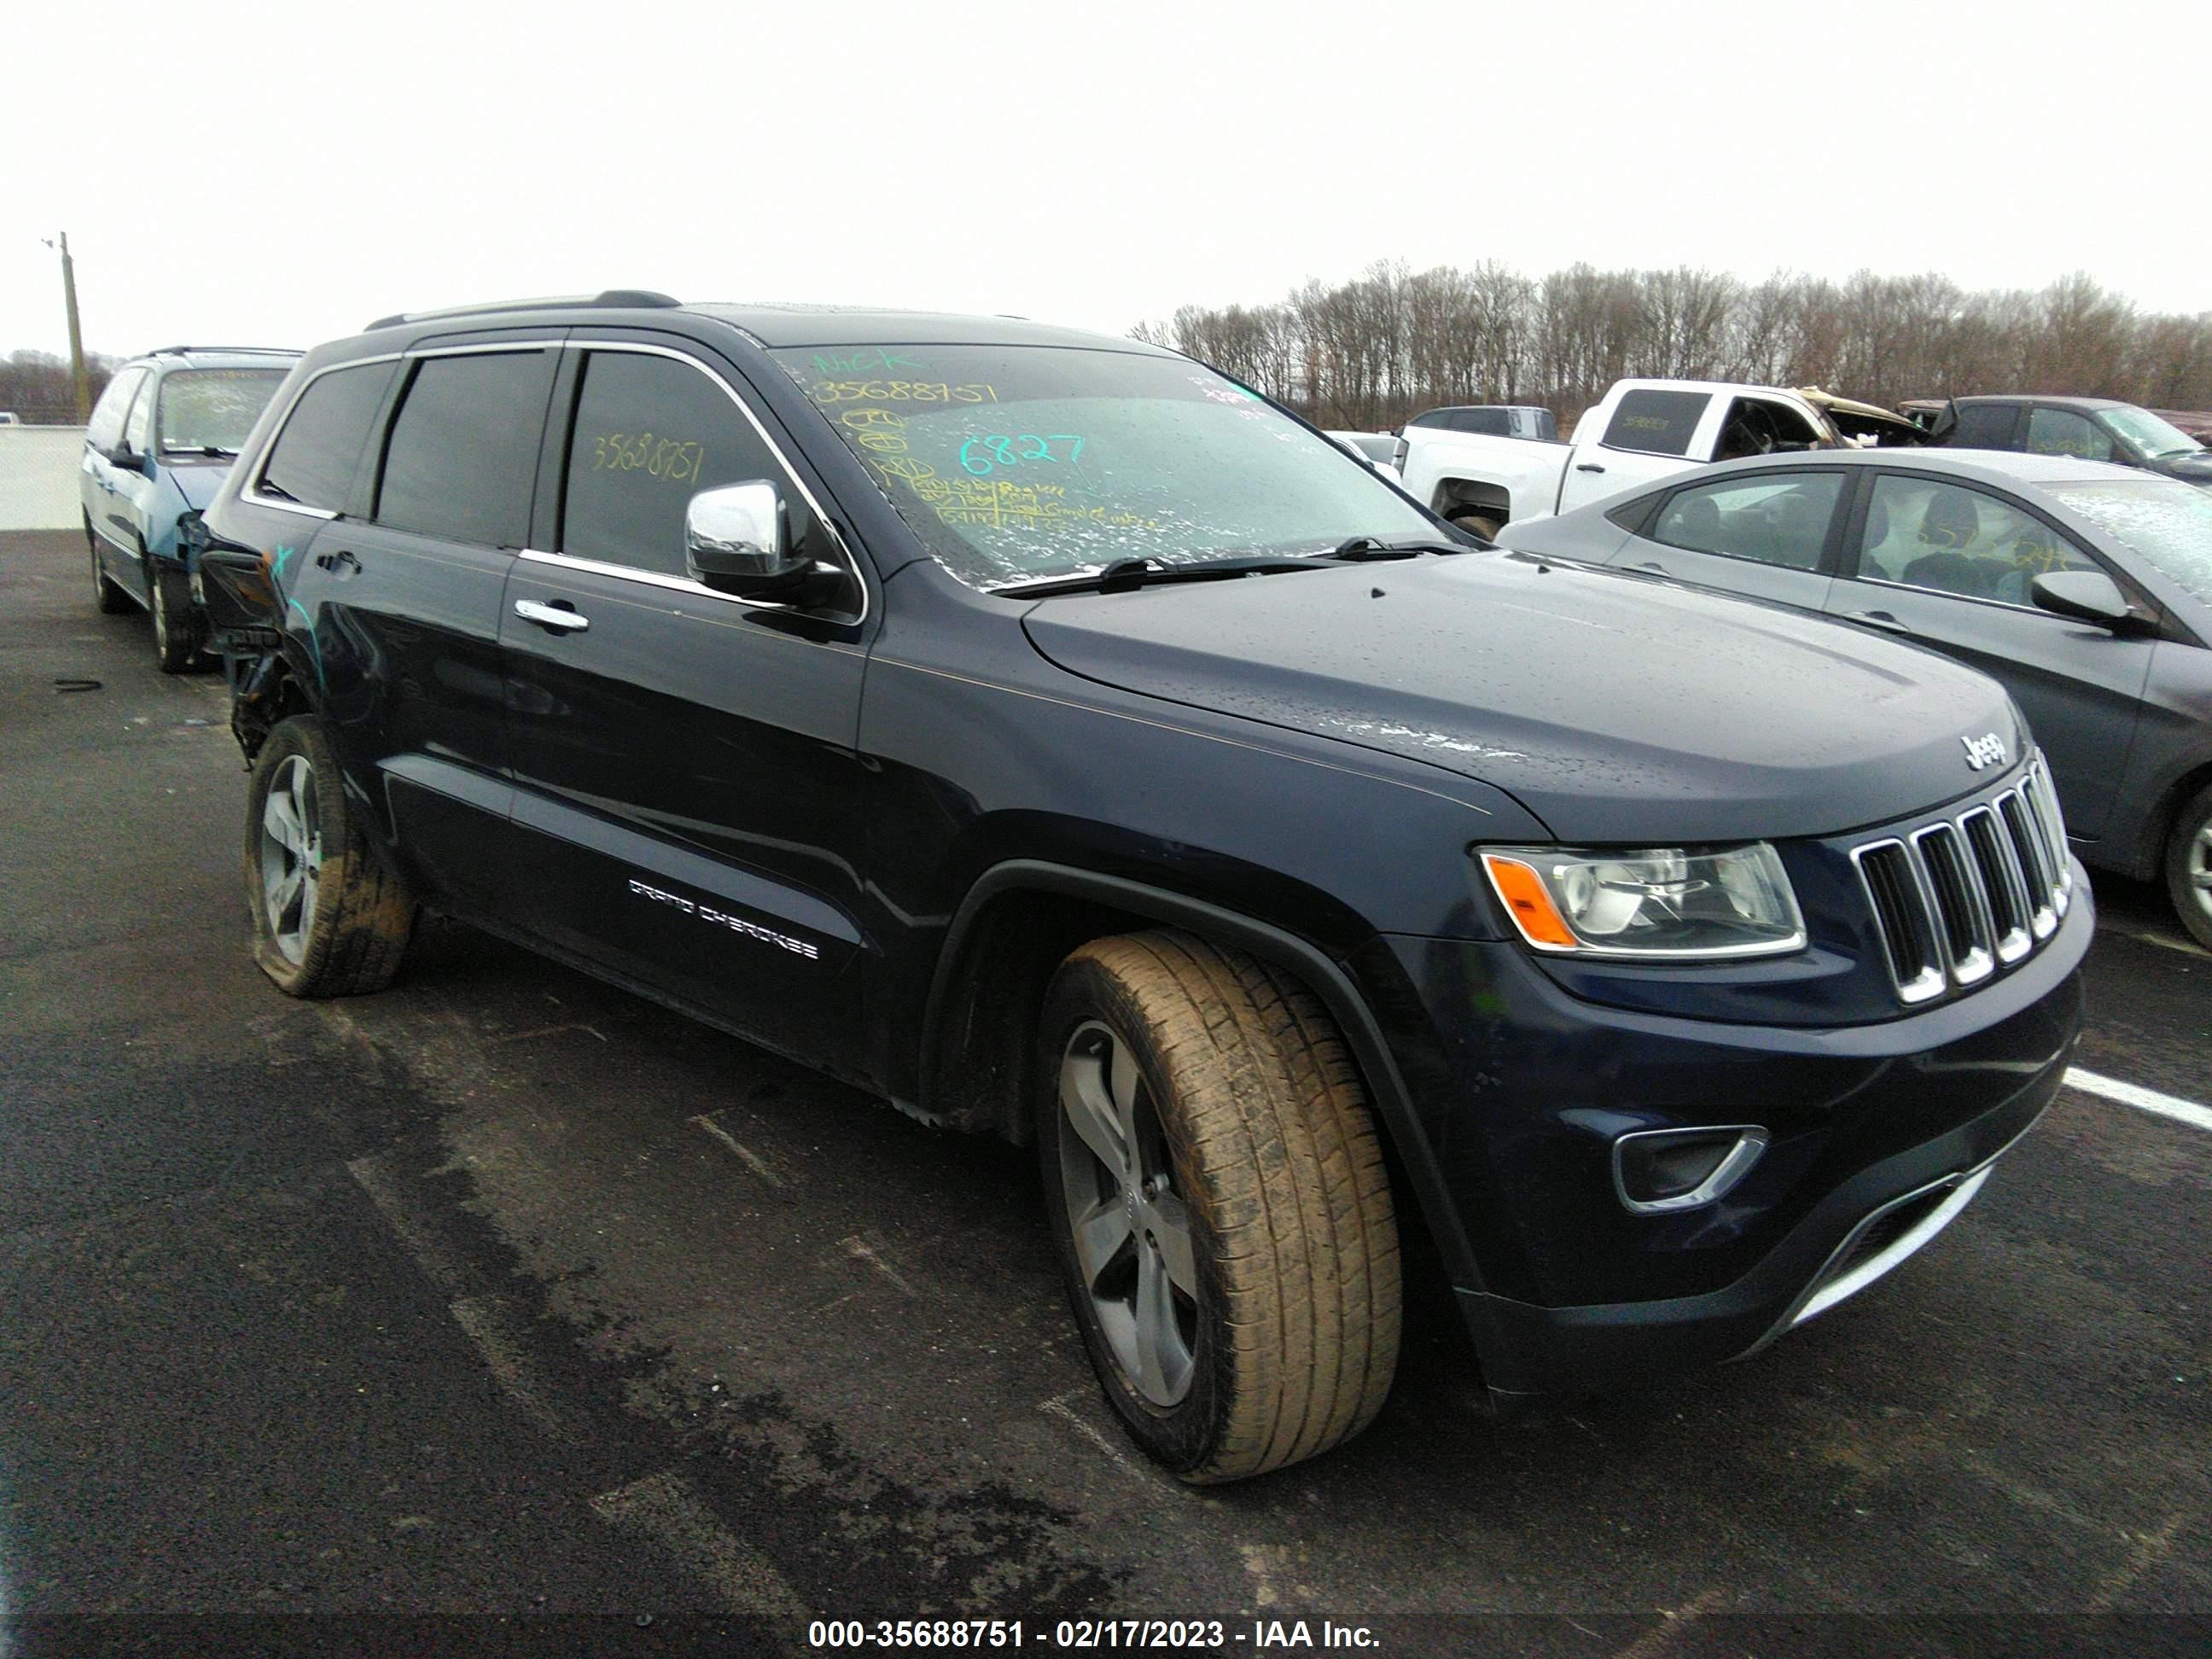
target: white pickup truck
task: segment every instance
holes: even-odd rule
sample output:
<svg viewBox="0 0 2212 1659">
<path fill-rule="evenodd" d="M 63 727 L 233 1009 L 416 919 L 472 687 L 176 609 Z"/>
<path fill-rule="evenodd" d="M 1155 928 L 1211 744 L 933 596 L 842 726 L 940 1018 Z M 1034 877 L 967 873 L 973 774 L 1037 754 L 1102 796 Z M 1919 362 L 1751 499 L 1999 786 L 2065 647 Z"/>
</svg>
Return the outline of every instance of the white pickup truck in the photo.
<svg viewBox="0 0 2212 1659">
<path fill-rule="evenodd" d="M 1505 523 L 1561 513 L 1628 487 L 1707 463 L 1777 451 L 1914 441 L 1918 435 L 1907 422 L 1887 411 L 1811 392 L 1707 381 L 1622 380 L 1577 422 L 1573 442 L 1540 442 L 1464 433 L 1436 427 L 1407 427 L 1401 471 L 1403 488 L 1440 514 L 1484 537 L 1492 537 Z"/>
</svg>

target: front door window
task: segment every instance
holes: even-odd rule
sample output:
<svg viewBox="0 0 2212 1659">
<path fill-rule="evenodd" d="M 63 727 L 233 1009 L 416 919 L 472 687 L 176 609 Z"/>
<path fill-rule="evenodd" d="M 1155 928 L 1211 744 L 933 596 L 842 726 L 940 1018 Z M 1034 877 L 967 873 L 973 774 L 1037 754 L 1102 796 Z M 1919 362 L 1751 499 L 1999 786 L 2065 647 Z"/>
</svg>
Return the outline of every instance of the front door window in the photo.
<svg viewBox="0 0 2212 1659">
<path fill-rule="evenodd" d="M 1984 491 L 1924 477 L 1885 475 L 1875 479 L 1858 554 L 1857 573 L 1862 578 L 1899 584 L 1957 597 L 2032 606 L 2031 584 L 2035 574 L 2100 567 L 2040 520 Z"/>
<path fill-rule="evenodd" d="M 2114 445 L 2112 435 L 2083 416 L 2072 410 L 2038 406 L 2029 415 L 2026 447 L 2028 453 L 2100 461 L 2112 460 Z"/>
<path fill-rule="evenodd" d="M 823 539 L 820 528 L 769 448 L 721 386 L 689 362 L 654 354 L 600 349 L 586 357 L 570 433 L 559 551 L 575 557 L 680 577 L 688 574 L 684 530 L 687 504 L 696 493 L 722 485 L 758 480 L 775 483 L 784 496 L 796 546 Z M 833 556 L 817 546 L 816 556 Z"/>
</svg>

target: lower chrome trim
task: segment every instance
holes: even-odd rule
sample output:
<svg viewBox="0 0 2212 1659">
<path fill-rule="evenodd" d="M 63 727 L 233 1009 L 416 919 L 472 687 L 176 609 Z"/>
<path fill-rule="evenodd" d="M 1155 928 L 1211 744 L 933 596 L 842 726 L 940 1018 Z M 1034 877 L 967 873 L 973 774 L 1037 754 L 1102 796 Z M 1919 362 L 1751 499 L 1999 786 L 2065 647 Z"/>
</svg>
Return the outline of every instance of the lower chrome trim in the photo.
<svg viewBox="0 0 2212 1659">
<path fill-rule="evenodd" d="M 1980 1191 L 1996 1164 L 2041 1121 L 2042 1111 L 1994 1153 L 1972 1168 L 1939 1178 L 1883 1204 L 1861 1219 L 1828 1255 L 1790 1308 L 1759 1340 L 1734 1357 L 1730 1364 L 1753 1357 L 1786 1333 L 1828 1310 L 1883 1278 L 1917 1252 L 1951 1224 Z M 1889 1247 L 1831 1281 L 1829 1275 L 1873 1226 L 1898 1210 L 1949 1188 L 1950 1195 Z"/>
<path fill-rule="evenodd" d="M 1990 1172 L 1986 1165 L 1969 1176 L 1948 1177 L 1884 1206 L 1860 1222 L 1831 1258 L 1831 1263 L 1844 1257 L 1867 1231 L 1887 1215 L 1948 1186 L 1953 1188 L 1949 1197 L 1889 1247 L 1835 1279 L 1824 1282 L 1827 1268 L 1812 1282 L 1817 1287 L 1784 1322 L 1784 1328 L 1793 1328 L 1815 1317 L 1878 1280 L 1923 1247 L 1955 1218 L 1986 1182 Z"/>
<path fill-rule="evenodd" d="M 1633 1132 L 1615 1139 L 1611 1162 L 1616 1197 L 1631 1212 L 1641 1215 L 1674 1213 L 1712 1204 L 1738 1184 L 1763 1154 L 1771 1139 L 1766 1127 L 1754 1125 L 1715 1125 Z M 1738 1139 L 1704 1181 L 1690 1191 L 1660 1199 L 1639 1200 L 1629 1196 L 1623 1157 L 1630 1143 L 1688 1139 L 1734 1133 Z"/>
</svg>

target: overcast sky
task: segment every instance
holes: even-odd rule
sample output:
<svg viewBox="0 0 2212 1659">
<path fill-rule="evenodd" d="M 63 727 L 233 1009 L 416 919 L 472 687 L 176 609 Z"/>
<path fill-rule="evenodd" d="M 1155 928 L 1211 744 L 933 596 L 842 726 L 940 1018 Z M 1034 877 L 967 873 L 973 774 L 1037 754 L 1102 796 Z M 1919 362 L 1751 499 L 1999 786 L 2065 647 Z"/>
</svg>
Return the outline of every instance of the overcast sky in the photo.
<svg viewBox="0 0 2212 1659">
<path fill-rule="evenodd" d="M 1837 3 L 1239 4 L 694 3 L 243 5 L 15 0 L 0 30 L 10 65 L 0 196 L 0 349 L 66 349 L 57 259 L 40 238 L 70 232 L 88 349 L 119 356 L 177 340 L 308 345 L 396 310 L 629 285 L 696 299 L 817 300 L 1023 314 L 1117 332 L 1185 302 L 1268 301 L 1310 276 L 1341 280 L 1382 257 L 1425 265 L 1496 258 L 1534 275 L 1568 263 L 1844 275 L 1942 270 L 1966 286 L 2037 286 L 2079 268 L 2153 310 L 2212 310 L 2203 106 L 2212 4 Z"/>
</svg>

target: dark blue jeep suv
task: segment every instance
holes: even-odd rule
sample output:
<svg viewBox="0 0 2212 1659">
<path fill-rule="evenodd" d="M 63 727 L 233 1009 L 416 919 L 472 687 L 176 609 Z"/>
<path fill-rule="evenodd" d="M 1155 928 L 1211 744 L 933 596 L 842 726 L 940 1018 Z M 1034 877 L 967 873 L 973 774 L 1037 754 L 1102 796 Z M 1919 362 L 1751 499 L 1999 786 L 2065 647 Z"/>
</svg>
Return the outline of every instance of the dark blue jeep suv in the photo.
<svg viewBox="0 0 2212 1659">
<path fill-rule="evenodd" d="M 1313 1455 L 1358 1431 L 1384 1403 L 1400 1344 L 1401 1230 L 1425 1228 L 1447 1268 L 1492 1389 L 1585 1391 L 1747 1353 L 1886 1273 L 1954 1218 L 2055 1094 L 2075 1037 L 2092 908 L 2038 754 L 2003 690 L 1973 671 L 1816 619 L 1468 542 L 1297 418 L 1190 360 L 1139 343 L 1006 319 L 677 302 L 630 292 L 392 319 L 307 354 L 261 419 L 211 514 L 205 578 L 252 776 L 242 856 L 261 965 L 295 996 L 371 992 L 397 971 L 418 906 L 455 915 L 845 1079 L 930 1121 L 1034 1143 L 1073 1310 L 1108 1396 L 1141 1446 L 1189 1480 L 1227 1480 Z"/>
</svg>

